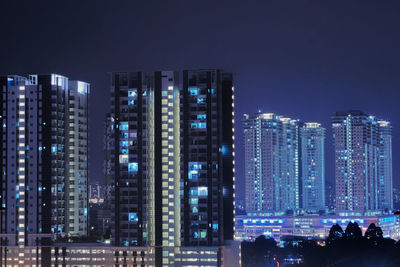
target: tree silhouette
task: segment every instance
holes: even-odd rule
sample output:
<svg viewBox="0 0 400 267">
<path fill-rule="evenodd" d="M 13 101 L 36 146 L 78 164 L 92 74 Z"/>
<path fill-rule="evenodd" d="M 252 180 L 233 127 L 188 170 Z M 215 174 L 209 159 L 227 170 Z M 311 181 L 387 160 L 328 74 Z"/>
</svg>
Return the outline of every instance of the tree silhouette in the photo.
<svg viewBox="0 0 400 267">
<path fill-rule="evenodd" d="M 362 238 L 362 231 L 358 224 L 355 222 L 349 222 L 347 226 L 345 231 L 345 235 L 346 239 L 351 240 L 358 240 Z"/>
<path fill-rule="evenodd" d="M 254 242 L 242 242 L 241 249 L 242 247 L 242 255 L 244 255 L 242 258 L 242 263 L 244 267 L 249 266 L 253 267 L 256 266 L 265 266 L 272 263 L 277 256 L 276 255 L 278 252 L 277 242 L 271 238 L 266 238 L 263 234 L 262 236 L 257 237 Z"/>
<path fill-rule="evenodd" d="M 364 236 L 368 239 L 383 239 L 383 233 L 381 228 L 376 226 L 374 223 L 371 223 L 366 231 Z"/>
<path fill-rule="evenodd" d="M 331 244 L 343 238 L 344 234 L 343 230 L 340 225 L 336 224 L 332 226 L 329 232 L 329 235 L 326 242 L 329 244 Z"/>
<path fill-rule="evenodd" d="M 275 241 L 264 236 L 260 236 L 253 242 L 242 242 L 242 267 L 275 267 L 279 264 L 284 264 L 286 259 L 297 258 L 305 260 L 302 266 L 316 267 L 325 266 L 354 266 L 358 267 L 365 266 L 400 266 L 400 241 L 396 242 L 395 240 L 383 237 L 382 229 L 374 224 L 370 224 L 364 237 L 358 224 L 350 222 L 344 231 L 338 224 L 333 225 L 330 230 L 325 246 L 318 240 L 310 240 L 306 238 L 293 236 L 282 237 L 281 247 L 277 247 Z"/>
</svg>

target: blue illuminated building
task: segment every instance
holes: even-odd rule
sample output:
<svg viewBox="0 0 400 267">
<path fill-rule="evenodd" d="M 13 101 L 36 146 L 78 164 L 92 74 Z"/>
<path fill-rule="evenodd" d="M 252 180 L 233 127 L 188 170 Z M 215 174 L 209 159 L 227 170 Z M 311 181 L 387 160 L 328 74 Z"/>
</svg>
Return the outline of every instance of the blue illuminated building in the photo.
<svg viewBox="0 0 400 267">
<path fill-rule="evenodd" d="M 378 156 L 379 157 L 378 162 L 379 169 L 378 170 L 378 210 L 393 210 L 393 185 L 392 162 L 392 127 L 390 122 L 385 120 L 378 120 L 379 142 L 378 147 L 379 151 Z"/>
<path fill-rule="evenodd" d="M 277 212 L 295 211 L 299 209 L 300 205 L 300 186 L 299 181 L 300 177 L 299 168 L 300 155 L 299 142 L 299 129 L 300 123 L 296 120 L 284 117 L 271 113 L 258 113 L 251 115 L 245 114 L 243 121 L 245 148 L 246 210 L 248 214 L 255 214 Z"/>
<path fill-rule="evenodd" d="M 343 214 L 361 214 L 379 211 L 389 210 L 393 209 L 392 162 L 391 124 L 388 121 L 380 120 L 373 116 L 368 115 L 361 111 L 354 110 L 346 112 L 337 112 L 333 118 L 333 133 L 335 149 L 335 170 L 336 192 L 336 212 Z"/>
<path fill-rule="evenodd" d="M 301 174 L 302 194 L 301 192 L 302 200 L 302 208 L 308 212 L 316 212 L 326 209 L 325 202 L 325 151 L 324 147 L 325 143 L 325 129 L 318 123 L 306 123 L 300 128 L 301 148 L 301 161 L 302 169 L 301 167 L 302 176 Z"/>
</svg>

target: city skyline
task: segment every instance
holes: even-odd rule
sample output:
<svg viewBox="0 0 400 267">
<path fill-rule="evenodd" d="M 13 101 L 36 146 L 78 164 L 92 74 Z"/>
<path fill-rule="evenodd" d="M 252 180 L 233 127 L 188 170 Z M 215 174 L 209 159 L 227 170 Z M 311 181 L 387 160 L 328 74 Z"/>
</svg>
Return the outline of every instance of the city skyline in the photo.
<svg viewBox="0 0 400 267">
<path fill-rule="evenodd" d="M 336 208 L 327 209 L 325 202 L 329 202 L 325 196 L 325 189 L 330 183 L 325 180 L 325 129 L 317 122 L 305 122 L 272 113 L 263 113 L 245 114 L 242 123 L 244 137 L 245 159 L 245 209 L 248 216 L 261 216 L 281 215 L 288 212 L 324 214 L 330 212 L 347 216 L 351 215 L 370 214 L 377 212 L 391 212 L 393 208 L 392 138 L 392 126 L 390 121 L 381 119 L 358 110 L 351 110 L 344 112 L 336 112 L 332 118 L 333 144 L 335 148 L 335 180 Z"/>
<path fill-rule="evenodd" d="M 61 4 L 61 8 L 49 1 L 17 3 L 7 2 L 2 8 L 4 15 L 0 19 L 1 25 L 10 25 L 3 31 L 7 41 L 0 43 L 0 57 L 5 64 L 0 64 L 0 73 L 60 73 L 90 82 L 93 88 L 91 109 L 92 119 L 89 126 L 93 133 L 102 128 L 108 100 L 109 72 L 115 70 L 194 69 L 216 67 L 237 73 L 236 82 L 235 120 L 240 121 L 243 113 L 269 112 L 321 123 L 326 129 L 326 181 L 333 181 L 334 173 L 332 135 L 329 125 L 335 112 L 357 109 L 392 121 L 394 133 L 400 133 L 400 111 L 398 107 L 400 80 L 398 72 L 400 37 L 395 33 L 400 26 L 398 18 L 399 2 L 386 0 L 384 4 L 371 2 L 360 4 L 358 0 L 342 3 L 298 1 L 290 5 L 265 1 L 245 4 L 241 1 L 232 0 L 226 5 L 212 1 L 197 3 L 144 3 L 126 2 L 118 5 L 102 2 L 93 5 L 89 3 L 71 1 Z M 102 181 L 102 134 L 92 134 L 90 148 L 92 156 L 90 160 L 91 180 Z M 244 198 L 244 158 L 241 126 L 237 123 L 235 131 L 235 145 L 237 149 L 237 169 L 238 197 Z M 400 135 L 393 134 L 393 163 L 400 162 Z M 400 186 L 400 164 L 393 164 L 394 187 Z M 168 35 L 163 26 L 175 33 Z M 69 14 L 74 14 L 74 22 L 70 21 Z M 14 10 L 25 10 L 23 14 Z M 208 15 L 212 20 L 204 20 Z"/>
<path fill-rule="evenodd" d="M 362 248 L 366 258 L 399 253 L 400 245 L 400 68 L 400 0 L 377 1 L 261 0 L 251 1 L 233 0 L 171 1 L 149 0 L 91 1 L 7 0 L 0 5 L 2 33 L 0 48 L 1 127 L 0 238 L 0 264 L 46 266 L 55 264 L 90 265 L 96 264 L 170 266 L 248 266 L 245 260 L 282 266 L 286 262 L 311 264 L 310 256 L 335 264 Z M 252 253 L 268 244 L 272 249 L 259 253 Z M 336 253 L 351 244 L 355 247 L 343 253 Z M 331 251 L 338 256 L 326 257 Z"/>
</svg>

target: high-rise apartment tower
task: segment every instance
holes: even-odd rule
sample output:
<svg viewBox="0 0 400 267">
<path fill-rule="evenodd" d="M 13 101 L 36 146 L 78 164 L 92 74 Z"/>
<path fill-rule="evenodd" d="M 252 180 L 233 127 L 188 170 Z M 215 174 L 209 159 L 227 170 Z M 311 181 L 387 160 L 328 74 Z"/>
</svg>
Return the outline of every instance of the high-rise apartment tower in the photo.
<svg viewBox="0 0 400 267">
<path fill-rule="evenodd" d="M 250 214 L 269 214 L 277 212 L 295 211 L 299 209 L 300 202 L 299 173 L 299 152 L 299 127 L 300 125 L 298 121 L 271 113 L 257 113 L 252 115 L 245 114 L 243 124 L 244 129 L 245 155 L 246 189 L 246 211 Z"/>
<path fill-rule="evenodd" d="M 0 116 L 1 174 L 0 188 L 1 206 L 0 232 L 3 244 L 23 246 L 28 245 L 49 244 L 51 239 L 68 235 L 87 235 L 87 206 L 88 148 L 87 141 L 88 129 L 87 125 L 89 84 L 78 81 L 71 81 L 66 77 L 55 74 L 48 75 L 31 75 L 27 78 L 18 75 L 0 76 L 0 101 L 2 108 Z"/>
<path fill-rule="evenodd" d="M 302 208 L 307 211 L 312 212 L 316 212 L 326 209 L 325 204 L 325 151 L 324 147 L 325 143 L 325 128 L 321 127 L 321 124 L 317 123 L 304 123 L 300 129 L 301 147 L 301 168 L 302 176 L 301 174 L 302 194 L 301 192 L 302 200 Z"/>
<path fill-rule="evenodd" d="M 377 120 L 374 116 L 370 116 L 360 111 L 350 111 L 346 112 L 337 112 L 333 119 L 333 130 L 335 150 L 336 205 L 337 212 L 346 213 L 363 213 L 380 210 L 391 209 L 393 204 L 392 195 L 392 175 L 391 166 L 392 162 L 391 151 L 391 127 L 389 122 L 381 120 Z"/>
</svg>

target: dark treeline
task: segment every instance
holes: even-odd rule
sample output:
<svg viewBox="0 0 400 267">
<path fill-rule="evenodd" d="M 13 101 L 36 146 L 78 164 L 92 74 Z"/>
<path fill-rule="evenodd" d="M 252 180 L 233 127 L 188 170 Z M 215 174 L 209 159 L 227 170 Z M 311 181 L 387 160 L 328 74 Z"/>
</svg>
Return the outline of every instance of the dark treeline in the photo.
<svg viewBox="0 0 400 267">
<path fill-rule="evenodd" d="M 283 247 L 277 246 L 277 242 L 273 239 L 260 236 L 253 242 L 242 242 L 242 261 L 243 267 L 285 266 L 290 263 L 296 263 L 302 266 L 338 266 L 373 267 L 400 266 L 400 241 L 384 238 L 381 228 L 372 223 L 363 236 L 360 228 L 357 223 L 350 222 L 344 231 L 338 224 L 332 226 L 330 230 L 329 235 L 325 242 L 317 240 L 310 240 L 300 237 L 283 238 Z"/>
</svg>

